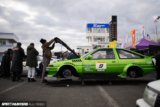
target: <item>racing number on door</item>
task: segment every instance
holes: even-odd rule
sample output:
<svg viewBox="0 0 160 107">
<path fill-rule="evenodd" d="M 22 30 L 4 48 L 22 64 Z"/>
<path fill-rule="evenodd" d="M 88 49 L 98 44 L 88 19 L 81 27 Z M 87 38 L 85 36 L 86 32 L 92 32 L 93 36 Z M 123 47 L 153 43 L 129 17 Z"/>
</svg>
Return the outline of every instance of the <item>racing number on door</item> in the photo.
<svg viewBox="0 0 160 107">
<path fill-rule="evenodd" d="M 96 67 L 97 71 L 105 71 L 106 69 L 106 63 L 96 63 Z"/>
<path fill-rule="evenodd" d="M 103 68 L 103 64 L 99 64 L 99 68 Z"/>
</svg>

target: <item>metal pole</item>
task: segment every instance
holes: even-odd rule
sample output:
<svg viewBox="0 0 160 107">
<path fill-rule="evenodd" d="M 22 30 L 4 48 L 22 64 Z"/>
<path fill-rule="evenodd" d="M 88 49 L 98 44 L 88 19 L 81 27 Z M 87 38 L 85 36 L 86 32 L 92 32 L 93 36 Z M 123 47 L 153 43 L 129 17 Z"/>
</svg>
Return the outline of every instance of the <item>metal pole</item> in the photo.
<svg viewBox="0 0 160 107">
<path fill-rule="evenodd" d="M 157 38 L 157 42 L 158 40 L 158 34 L 157 23 L 160 18 L 160 16 L 157 16 L 157 17 L 154 22 L 155 22 L 155 31 Z"/>
<path fill-rule="evenodd" d="M 158 41 L 158 37 L 157 28 L 157 21 L 155 21 L 155 31 L 157 39 Z"/>
</svg>

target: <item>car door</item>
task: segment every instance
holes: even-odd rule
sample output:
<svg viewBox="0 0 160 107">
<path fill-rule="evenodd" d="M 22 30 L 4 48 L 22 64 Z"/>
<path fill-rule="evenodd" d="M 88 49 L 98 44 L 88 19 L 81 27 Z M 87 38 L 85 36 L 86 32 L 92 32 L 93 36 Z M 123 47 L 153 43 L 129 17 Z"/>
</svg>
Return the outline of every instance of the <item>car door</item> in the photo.
<svg viewBox="0 0 160 107">
<path fill-rule="evenodd" d="M 143 66 L 145 63 L 144 56 L 143 56 L 139 54 L 134 53 L 128 50 L 120 49 L 118 49 L 116 50 L 119 58 L 119 64 L 118 69 L 121 71 L 123 71 L 124 67 L 130 64 L 133 64 L 139 66 Z"/>
<path fill-rule="evenodd" d="M 113 49 L 100 49 L 96 51 L 91 54 L 92 58 L 90 59 L 86 59 L 83 63 L 83 72 L 86 73 L 95 73 L 93 74 L 100 73 L 111 73 L 113 72 L 114 74 L 115 68 L 116 64 L 117 66 L 117 61 L 114 54 Z"/>
</svg>

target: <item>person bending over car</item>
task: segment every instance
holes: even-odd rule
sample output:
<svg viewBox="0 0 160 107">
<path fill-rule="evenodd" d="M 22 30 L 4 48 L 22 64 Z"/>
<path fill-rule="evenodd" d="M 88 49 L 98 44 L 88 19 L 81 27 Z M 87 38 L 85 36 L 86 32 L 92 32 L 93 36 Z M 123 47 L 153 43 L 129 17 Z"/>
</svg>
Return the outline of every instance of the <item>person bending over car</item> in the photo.
<svg viewBox="0 0 160 107">
<path fill-rule="evenodd" d="M 55 39 L 53 39 L 48 42 L 44 39 L 41 39 L 40 42 L 42 43 L 42 47 L 41 45 L 43 52 L 43 66 L 42 77 L 41 75 L 42 81 L 40 82 L 45 82 L 44 78 L 45 76 L 46 68 L 50 62 L 50 60 L 52 56 L 51 50 L 54 48 L 55 44 Z"/>
</svg>

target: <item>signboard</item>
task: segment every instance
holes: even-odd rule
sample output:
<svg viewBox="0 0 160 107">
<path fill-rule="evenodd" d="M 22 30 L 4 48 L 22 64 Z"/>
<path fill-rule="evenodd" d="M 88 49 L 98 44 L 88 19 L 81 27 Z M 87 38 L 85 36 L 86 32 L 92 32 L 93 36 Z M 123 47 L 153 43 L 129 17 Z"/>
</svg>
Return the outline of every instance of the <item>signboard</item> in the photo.
<svg viewBox="0 0 160 107">
<path fill-rule="evenodd" d="M 109 28 L 110 27 L 109 24 L 103 24 L 93 23 L 89 23 L 91 24 L 87 24 L 87 28 Z"/>
<path fill-rule="evenodd" d="M 110 26 L 109 24 L 103 24 L 93 23 L 89 23 L 91 24 L 87 24 L 87 27 L 88 33 L 107 33 Z"/>
</svg>

